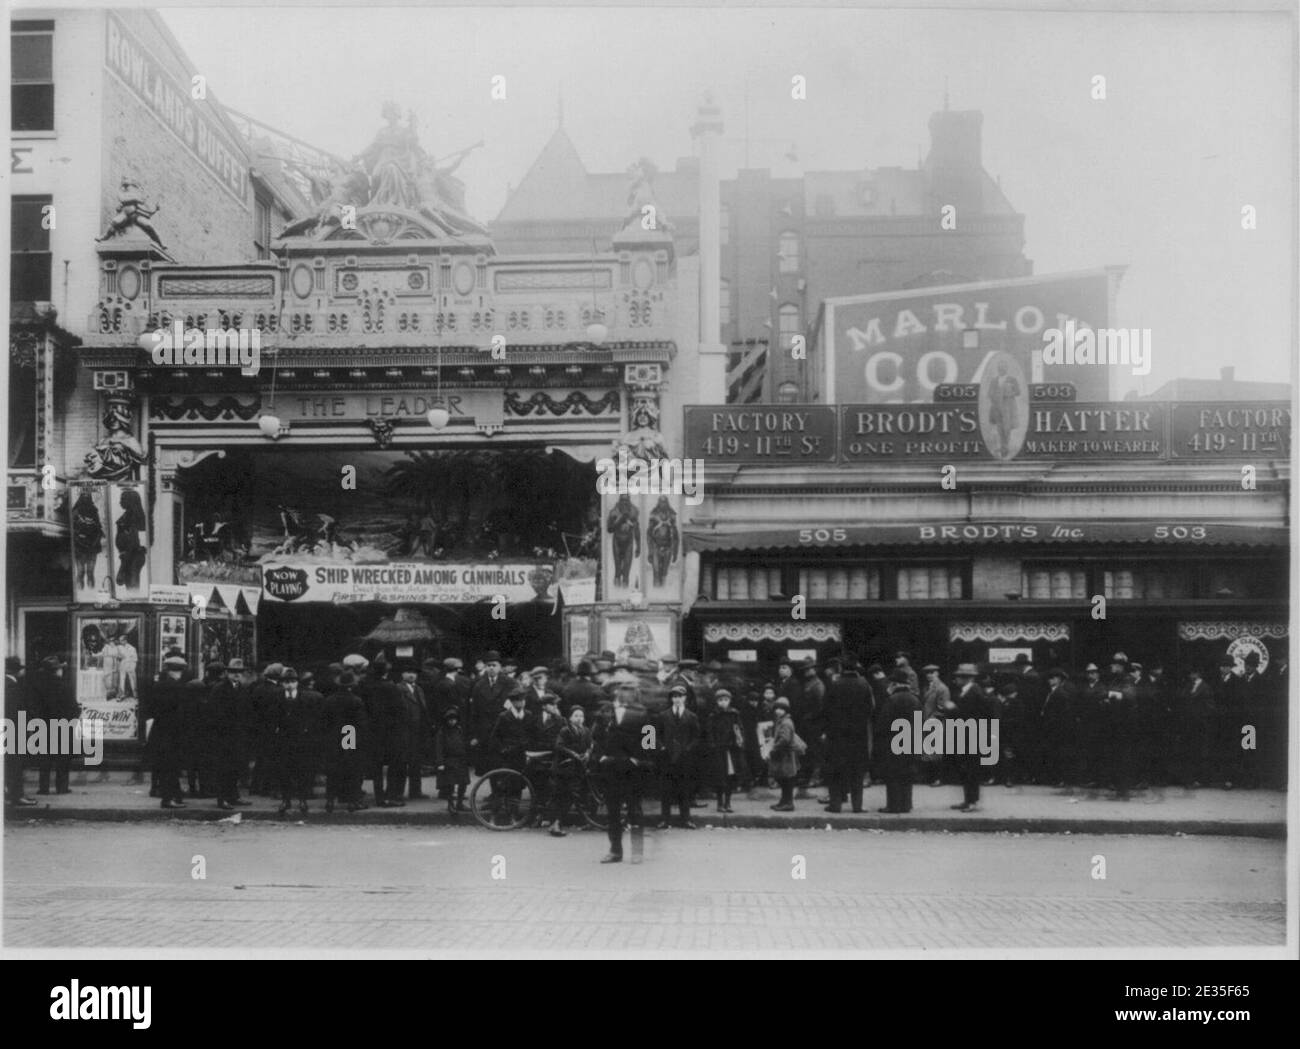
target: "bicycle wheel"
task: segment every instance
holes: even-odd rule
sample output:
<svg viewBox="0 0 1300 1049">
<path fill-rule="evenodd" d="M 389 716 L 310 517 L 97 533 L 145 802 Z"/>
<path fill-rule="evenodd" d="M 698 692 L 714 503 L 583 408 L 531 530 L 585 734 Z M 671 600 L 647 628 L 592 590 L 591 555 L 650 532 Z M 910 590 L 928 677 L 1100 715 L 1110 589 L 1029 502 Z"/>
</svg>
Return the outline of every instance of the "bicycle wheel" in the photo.
<svg viewBox="0 0 1300 1049">
<path fill-rule="evenodd" d="M 476 782 L 470 792 L 470 806 L 475 819 L 488 830 L 502 831 L 518 829 L 532 823 L 536 810 L 536 795 L 532 784 L 524 774 L 514 769 L 503 768 L 490 771 Z"/>
<path fill-rule="evenodd" d="M 578 792 L 575 806 L 589 825 L 594 828 L 605 831 L 608 827 L 608 814 L 605 808 L 604 800 L 592 776 L 587 776 L 583 780 Z"/>
</svg>

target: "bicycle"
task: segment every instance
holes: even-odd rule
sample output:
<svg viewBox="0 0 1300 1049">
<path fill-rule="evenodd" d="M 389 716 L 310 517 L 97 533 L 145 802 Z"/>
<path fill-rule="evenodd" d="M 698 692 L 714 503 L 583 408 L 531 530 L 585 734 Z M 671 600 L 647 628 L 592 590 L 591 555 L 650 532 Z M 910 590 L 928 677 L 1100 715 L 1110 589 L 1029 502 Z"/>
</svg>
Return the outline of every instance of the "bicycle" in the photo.
<svg viewBox="0 0 1300 1049">
<path fill-rule="evenodd" d="M 489 830 L 506 831 L 529 826 L 547 809 L 560 772 L 551 768 L 552 751 L 526 751 L 525 771 L 503 766 L 488 771 L 471 788 L 469 800 L 471 811 L 478 823 Z M 608 826 L 603 797 L 595 781 L 596 777 L 585 762 L 567 758 L 561 765 L 571 775 L 577 773 L 571 808 L 577 811 L 588 825 L 604 831 Z"/>
</svg>

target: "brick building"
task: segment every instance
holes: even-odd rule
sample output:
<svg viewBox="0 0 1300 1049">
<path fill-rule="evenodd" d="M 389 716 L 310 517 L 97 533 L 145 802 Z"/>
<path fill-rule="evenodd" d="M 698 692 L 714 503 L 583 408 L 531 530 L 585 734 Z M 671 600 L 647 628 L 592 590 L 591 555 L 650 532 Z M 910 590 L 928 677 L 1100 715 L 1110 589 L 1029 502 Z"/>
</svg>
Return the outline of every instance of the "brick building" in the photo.
<svg viewBox="0 0 1300 1049">
<path fill-rule="evenodd" d="M 6 648 L 30 665 L 49 653 L 69 651 L 73 573 L 66 483 L 86 470 L 86 453 L 106 444 L 122 411 L 133 423 L 139 407 L 130 372 L 79 368 L 80 353 L 104 332 L 136 331 L 141 289 L 153 264 L 167 263 L 178 250 L 199 266 L 270 257 L 270 231 L 301 211 L 306 201 L 281 171 L 256 164 L 246 142 L 160 17 L 150 10 L 28 10 L 12 21 L 11 247 L 6 629 Z M 104 272 L 113 273 L 114 294 L 101 294 Z"/>
<path fill-rule="evenodd" d="M 1033 266 L 1023 253 L 1024 216 L 1016 212 L 982 162 L 981 112 L 944 110 L 931 115 L 929 152 L 914 170 L 896 167 L 842 171 L 808 171 L 800 178 L 774 178 L 767 169 L 743 169 L 721 183 L 721 341 L 730 348 L 728 380 L 730 402 L 802 398 L 810 392 L 811 377 L 788 352 L 791 336 L 807 332 L 825 298 L 1030 275 Z M 624 174 L 589 172 L 561 124 L 490 226 L 500 250 L 523 252 L 604 250 L 627 213 Z M 698 250 L 698 163 L 696 158 L 682 158 L 654 175 L 654 188 L 682 254 Z M 941 207 L 956 206 L 960 234 L 939 228 Z"/>
</svg>

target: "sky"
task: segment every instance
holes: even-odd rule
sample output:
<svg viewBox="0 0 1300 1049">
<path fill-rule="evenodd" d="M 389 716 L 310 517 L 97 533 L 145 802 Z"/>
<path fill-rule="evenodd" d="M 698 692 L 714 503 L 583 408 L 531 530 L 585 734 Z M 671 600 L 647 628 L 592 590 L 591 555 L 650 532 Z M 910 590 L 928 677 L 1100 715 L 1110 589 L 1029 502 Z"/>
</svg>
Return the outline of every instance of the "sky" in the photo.
<svg viewBox="0 0 1300 1049">
<path fill-rule="evenodd" d="M 785 178 L 809 171 L 914 166 L 928 147 L 927 120 L 949 94 L 951 108 L 983 111 L 983 164 L 1026 220 L 1026 254 L 1040 274 L 1126 264 L 1114 324 L 1152 329 L 1152 374 L 1131 381 L 1143 393 L 1174 377 L 1218 377 L 1220 366 L 1233 365 L 1238 379 L 1295 382 L 1296 103 L 1292 53 L 1294 26 L 1284 13 L 1142 13 L 725 8 L 226 8 L 164 9 L 164 17 L 220 101 L 331 152 L 352 157 L 373 140 L 386 98 L 416 113 L 422 146 L 437 158 L 484 140 L 459 169 L 472 215 L 490 222 L 554 130 L 561 95 L 565 128 L 590 171 L 622 171 L 643 154 L 665 168 L 693 152 L 689 129 L 703 92 L 710 89 L 724 112 L 723 177 L 747 163 Z M 491 99 L 493 76 L 505 76 L 506 100 Z M 790 97 L 794 75 L 806 77 L 807 98 Z M 1255 208 L 1256 229 L 1241 228 L 1245 205 Z M 1091 97 L 1098 75 L 1105 77 L 1105 100 Z"/>
</svg>

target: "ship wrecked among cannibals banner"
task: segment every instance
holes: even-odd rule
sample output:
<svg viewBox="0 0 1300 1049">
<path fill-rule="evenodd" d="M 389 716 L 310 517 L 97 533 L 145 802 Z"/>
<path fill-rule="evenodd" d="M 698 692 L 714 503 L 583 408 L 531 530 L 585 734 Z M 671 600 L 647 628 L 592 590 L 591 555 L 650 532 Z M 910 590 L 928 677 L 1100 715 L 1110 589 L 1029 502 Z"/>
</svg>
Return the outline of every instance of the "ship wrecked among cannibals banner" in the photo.
<svg viewBox="0 0 1300 1049">
<path fill-rule="evenodd" d="M 263 564 L 263 597 L 271 602 L 324 603 L 381 602 L 391 604 L 458 604 L 503 598 L 508 604 L 536 600 L 553 603 L 556 573 L 553 566 L 521 563 L 435 564 L 416 562 L 392 562 L 370 565 L 334 565 L 288 560 Z"/>
</svg>

